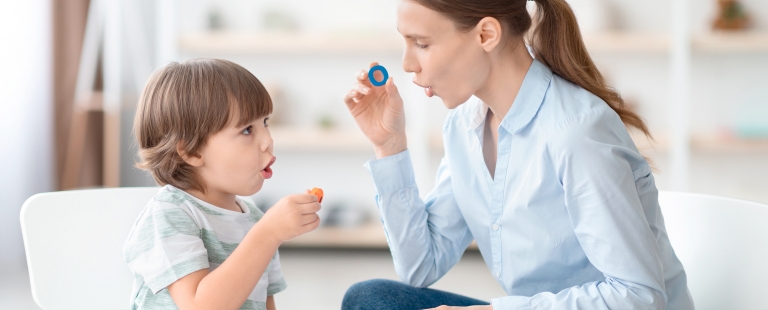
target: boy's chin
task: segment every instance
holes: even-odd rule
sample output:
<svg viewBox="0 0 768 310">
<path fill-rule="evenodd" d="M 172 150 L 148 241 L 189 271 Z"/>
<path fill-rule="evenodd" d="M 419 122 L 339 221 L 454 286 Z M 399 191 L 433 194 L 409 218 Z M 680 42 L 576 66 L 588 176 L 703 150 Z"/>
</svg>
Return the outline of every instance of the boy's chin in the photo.
<svg viewBox="0 0 768 310">
<path fill-rule="evenodd" d="M 261 190 L 263 186 L 263 182 L 261 182 L 261 183 L 251 188 L 246 192 L 248 193 L 242 196 L 251 196 L 255 194 Z"/>
</svg>

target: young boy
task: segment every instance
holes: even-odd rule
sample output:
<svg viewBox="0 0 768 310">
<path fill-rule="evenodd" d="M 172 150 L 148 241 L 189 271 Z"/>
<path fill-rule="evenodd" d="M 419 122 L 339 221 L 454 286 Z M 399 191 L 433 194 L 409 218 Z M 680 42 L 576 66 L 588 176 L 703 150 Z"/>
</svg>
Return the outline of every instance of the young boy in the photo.
<svg viewBox="0 0 768 310">
<path fill-rule="evenodd" d="M 124 257 L 135 277 L 131 301 L 131 309 L 275 309 L 273 295 L 286 287 L 281 272 L 277 250 L 280 243 L 315 229 L 320 223 L 317 212 L 321 208 L 317 197 L 308 193 L 284 197 L 264 214 L 249 201 L 238 196 L 252 196 L 261 189 L 264 181 L 272 176 L 273 142 L 266 123 L 273 107 L 271 99 L 260 81 L 241 66 L 225 60 L 199 59 L 168 65 L 152 76 L 140 100 L 134 126 L 141 161 L 138 166 L 151 172 L 156 181 L 164 186 L 148 204 L 136 222 L 124 246 Z"/>
</svg>

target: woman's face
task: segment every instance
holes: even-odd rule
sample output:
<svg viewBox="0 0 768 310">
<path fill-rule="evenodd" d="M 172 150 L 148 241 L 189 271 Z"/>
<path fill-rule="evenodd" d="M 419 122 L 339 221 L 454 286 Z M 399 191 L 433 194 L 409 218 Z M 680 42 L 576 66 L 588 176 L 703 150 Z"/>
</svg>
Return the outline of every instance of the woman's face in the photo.
<svg viewBox="0 0 768 310">
<path fill-rule="evenodd" d="M 411 0 L 402 0 L 397 11 L 397 28 L 406 40 L 406 46 L 403 58 L 403 67 L 406 72 L 411 72 L 415 74 L 413 82 L 421 87 L 425 88 L 427 96 L 437 96 L 442 99 L 446 107 L 453 109 L 466 101 L 483 86 L 490 72 L 490 59 L 488 53 L 481 47 L 481 38 L 477 29 L 473 29 L 467 32 L 460 31 L 450 19 Z"/>
</svg>

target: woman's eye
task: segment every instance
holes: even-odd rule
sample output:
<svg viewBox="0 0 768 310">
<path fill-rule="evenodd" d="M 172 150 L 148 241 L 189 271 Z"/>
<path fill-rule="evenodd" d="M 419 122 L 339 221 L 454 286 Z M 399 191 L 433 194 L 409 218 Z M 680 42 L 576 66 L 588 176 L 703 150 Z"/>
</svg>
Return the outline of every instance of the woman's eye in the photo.
<svg viewBox="0 0 768 310">
<path fill-rule="evenodd" d="M 426 49 L 428 46 L 427 45 L 423 45 L 418 43 L 414 43 L 417 48 L 422 49 Z"/>
<path fill-rule="evenodd" d="M 250 135 L 252 132 L 252 128 L 253 130 L 252 126 L 249 126 L 245 128 L 242 132 L 242 134 L 246 135 Z"/>
</svg>

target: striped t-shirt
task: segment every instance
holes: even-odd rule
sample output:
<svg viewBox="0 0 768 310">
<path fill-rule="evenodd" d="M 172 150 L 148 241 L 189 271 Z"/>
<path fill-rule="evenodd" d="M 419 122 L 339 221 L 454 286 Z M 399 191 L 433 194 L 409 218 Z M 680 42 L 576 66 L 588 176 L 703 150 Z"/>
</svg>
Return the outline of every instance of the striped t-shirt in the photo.
<svg viewBox="0 0 768 310">
<path fill-rule="evenodd" d="M 214 206 L 170 185 L 165 185 L 149 202 L 135 223 L 123 248 L 125 259 L 135 278 L 131 298 L 131 309 L 177 309 L 166 287 L 190 273 L 207 268 L 212 271 L 224 262 L 263 214 L 251 201 L 238 197 L 237 202 L 243 212 L 236 212 Z M 240 309 L 265 309 L 267 296 L 272 295 L 285 289 L 286 285 L 281 272 L 279 256 L 276 252 L 261 279 Z"/>
</svg>

